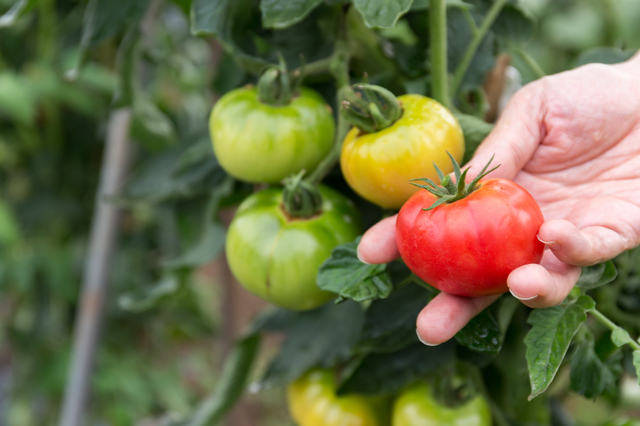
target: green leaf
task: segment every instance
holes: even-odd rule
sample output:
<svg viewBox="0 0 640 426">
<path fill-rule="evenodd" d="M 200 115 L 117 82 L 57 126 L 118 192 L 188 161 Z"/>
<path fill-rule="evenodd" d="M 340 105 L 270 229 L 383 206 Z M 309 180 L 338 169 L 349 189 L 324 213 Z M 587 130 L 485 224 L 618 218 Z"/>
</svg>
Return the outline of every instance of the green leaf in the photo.
<svg viewBox="0 0 640 426">
<path fill-rule="evenodd" d="M 414 0 L 411 6 L 411 11 L 420 10 L 425 10 L 430 8 L 430 0 Z M 445 0 L 447 7 L 455 7 L 468 9 L 474 7 L 473 5 L 465 2 L 461 0 Z"/>
<path fill-rule="evenodd" d="M 142 289 L 122 294 L 118 299 L 118 304 L 121 309 L 131 312 L 144 312 L 154 307 L 162 299 L 177 292 L 180 288 L 180 279 L 175 275 L 168 275 L 160 280 L 160 281 Z"/>
<path fill-rule="evenodd" d="M 265 374 L 260 383 L 260 387 L 269 388 L 275 386 L 282 386 L 297 378 L 310 368 L 318 366 L 323 367 L 332 367 L 338 362 L 345 361 L 351 355 L 351 349 L 359 337 L 364 320 L 364 314 L 360 306 L 352 301 L 341 304 L 327 304 L 315 310 L 297 313 L 291 320 L 286 339 L 283 343 L 279 352 L 269 365 Z"/>
<path fill-rule="evenodd" d="M 628 331 L 620 327 L 616 327 L 613 331 L 611 335 L 611 340 L 618 348 L 633 341 Z"/>
<path fill-rule="evenodd" d="M 398 19 L 410 9 L 413 0 L 353 0 L 354 6 L 362 15 L 368 27 L 373 28 L 390 28 L 394 26 Z"/>
<path fill-rule="evenodd" d="M 185 268 L 193 268 L 207 264 L 218 256 L 224 247 L 226 231 L 220 223 L 214 222 L 209 222 L 205 227 L 202 237 L 198 244 L 179 257 L 167 263 L 165 266 L 170 269 Z"/>
<path fill-rule="evenodd" d="M 552 382 L 561 365 L 565 355 L 573 338 L 587 317 L 587 313 L 595 308 L 595 302 L 590 296 L 582 295 L 574 302 L 554 307 L 534 310 L 527 321 L 533 326 L 525 339 L 527 350 L 526 356 L 528 364 L 532 391 L 529 397 L 529 401 L 544 392 Z"/>
<path fill-rule="evenodd" d="M 570 376 L 571 382 L 571 389 L 577 393 L 591 399 L 594 399 L 615 385 L 615 377 L 611 371 L 598 357 L 594 350 L 594 343 L 592 339 L 587 339 L 581 342 L 571 361 L 571 372 Z"/>
<path fill-rule="evenodd" d="M 640 350 L 636 350 L 634 351 L 633 352 L 633 364 L 635 368 L 639 384 L 640 382 Z"/>
<path fill-rule="evenodd" d="M 170 0 L 170 1 L 178 6 L 183 12 L 186 16 L 188 16 L 190 12 L 191 4 L 191 0 Z"/>
<path fill-rule="evenodd" d="M 455 344 L 448 342 L 441 345 L 432 347 L 426 346 L 421 343 L 416 343 L 393 353 L 374 353 L 366 356 L 339 387 L 337 394 L 345 394 L 353 392 L 367 394 L 394 394 L 410 383 L 454 360 L 454 352 Z"/>
<path fill-rule="evenodd" d="M 500 39 L 506 39 L 517 43 L 521 43 L 532 37 L 533 31 L 533 17 L 523 9 L 516 5 L 506 4 L 496 19 L 491 29 Z"/>
<path fill-rule="evenodd" d="M 478 147 L 481 143 L 489 134 L 493 129 L 495 125 L 485 122 L 485 121 L 474 116 L 460 113 L 454 113 L 455 116 L 463 131 L 465 143 L 465 152 L 462 164 L 467 163 L 472 157 Z"/>
<path fill-rule="evenodd" d="M 16 242 L 20 236 L 20 231 L 18 223 L 9 205 L 0 200 L 0 248 L 4 245 L 8 245 Z"/>
<path fill-rule="evenodd" d="M 622 50 L 618 48 L 610 47 L 596 47 L 585 51 L 576 59 L 576 67 L 591 63 L 615 64 L 618 63 L 623 62 L 631 58 L 638 50 Z"/>
<path fill-rule="evenodd" d="M 90 0 L 85 8 L 82 33 L 80 44 L 80 51 L 76 63 L 73 68 L 66 73 L 66 77 L 72 80 L 77 79 L 81 69 L 85 64 L 89 49 L 116 35 L 128 27 L 128 35 L 123 40 L 119 54 L 119 71 L 123 74 L 117 92 L 118 105 L 128 105 L 130 101 L 130 82 L 133 76 L 133 65 L 135 43 L 138 37 L 138 23 L 142 18 L 148 7 L 150 0 L 127 0 L 116 2 L 108 0 Z"/>
<path fill-rule="evenodd" d="M 38 100 L 30 84 L 23 76 L 14 74 L 8 71 L 0 72 L 0 114 L 5 114 L 17 121 L 27 125 L 33 124 L 37 112 Z"/>
<path fill-rule="evenodd" d="M 211 146 L 208 136 L 186 146 L 181 144 L 148 158 L 133 175 L 121 194 L 122 199 L 133 201 L 142 200 L 153 203 L 158 203 L 172 199 L 184 198 L 207 193 L 221 185 L 226 184 L 227 175 L 220 166 L 212 150 L 208 151 L 201 147 L 206 145 Z M 195 155 L 193 150 L 197 151 L 200 156 Z M 188 156 L 187 160 L 182 156 Z"/>
<path fill-rule="evenodd" d="M 133 101 L 133 118 L 131 132 L 133 138 L 141 143 L 151 151 L 157 151 L 168 147 L 176 142 L 177 136 L 174 124 L 165 113 L 158 108 L 146 94 L 141 92 L 134 94 Z"/>
<path fill-rule="evenodd" d="M 117 34 L 127 26 L 140 20 L 147 9 L 150 0 L 125 0 L 115 2 L 111 0 L 90 0 L 85 10 L 81 46 L 88 47 L 94 46 L 103 41 Z"/>
<path fill-rule="evenodd" d="M 240 17 L 242 12 L 249 13 L 253 5 L 252 2 L 245 0 L 193 0 L 191 8 L 191 31 L 193 35 L 200 36 L 215 36 L 228 52 L 232 53 L 237 61 L 241 64 L 244 69 L 258 73 L 269 63 L 259 56 L 253 56 L 246 53 L 240 48 L 234 39 L 235 31 L 242 27 L 245 23 Z M 247 32 L 245 27 L 244 32 Z"/>
<path fill-rule="evenodd" d="M 118 66 L 116 71 L 119 77 L 113 95 L 113 103 L 112 107 L 121 107 L 134 105 L 134 98 L 145 95 L 136 90 L 136 84 L 138 76 L 137 69 L 137 62 L 139 54 L 138 44 L 141 34 L 137 25 L 133 24 L 129 27 L 124 37 L 118 47 L 116 65 Z M 80 68 L 84 68 L 85 54 L 81 53 L 74 68 L 67 72 L 67 77 L 73 80 L 79 76 Z M 149 99 L 142 99 L 141 102 L 148 101 L 146 102 L 151 103 Z M 134 126 L 139 126 L 139 123 L 133 123 Z M 137 105 L 139 111 L 141 105 Z"/>
<path fill-rule="evenodd" d="M 447 41 L 448 71 L 453 74 L 462 61 L 467 49 L 473 38 L 473 34 L 465 17 L 465 12 L 457 8 L 451 8 L 447 14 Z M 489 31 L 478 48 L 466 72 L 461 84 L 459 92 L 463 93 L 481 87 L 485 81 L 487 73 L 495 66 L 495 34 L 491 31 Z"/>
<path fill-rule="evenodd" d="M 23 16 L 37 4 L 39 0 L 17 0 L 9 10 L 0 16 L 0 28 L 4 28 L 8 27 L 13 26 L 18 19 Z"/>
<path fill-rule="evenodd" d="M 217 383 L 215 392 L 198 405 L 195 411 L 186 421 L 170 422 L 168 426 L 205 426 L 218 424 L 223 419 L 225 414 L 232 408 L 245 391 L 248 378 L 254 361 L 258 352 L 261 338 L 259 334 L 251 334 L 235 343 L 233 350 L 226 360 L 223 369 L 222 374 Z"/>
<path fill-rule="evenodd" d="M 321 0 L 261 0 L 260 7 L 262 14 L 263 22 L 263 26 L 269 28 L 282 29 L 290 26 L 302 20 L 323 1 Z"/>
<path fill-rule="evenodd" d="M 205 212 L 205 219 L 204 228 L 200 241 L 193 247 L 176 259 L 166 263 L 164 266 L 169 269 L 190 268 L 198 267 L 208 263 L 218 256 L 224 247 L 225 243 L 226 230 L 217 219 L 220 202 L 232 192 L 234 188 L 234 180 L 229 177 L 213 191 Z"/>
<path fill-rule="evenodd" d="M 618 273 L 613 261 L 607 261 L 607 262 L 592 266 L 584 267 L 583 266 L 581 275 L 577 283 L 577 285 L 583 293 L 612 282 L 616 278 Z"/>
<path fill-rule="evenodd" d="M 357 257 L 357 247 L 360 240 L 359 237 L 356 241 L 340 245 L 333 250 L 331 256 L 320 266 L 316 283 L 321 289 L 336 293 L 343 299 L 352 299 L 359 302 L 374 299 L 388 297 L 392 290 L 391 280 L 386 271 L 387 265 L 364 264 Z"/>
<path fill-rule="evenodd" d="M 409 344 L 417 342 L 416 327 L 416 320 L 419 313 L 427 304 L 434 294 L 420 285 L 410 284 L 393 292 L 389 298 L 374 301 L 366 311 L 364 327 L 358 344 L 356 348 L 357 352 L 392 352 L 405 347 Z"/>
<path fill-rule="evenodd" d="M 485 309 L 480 314 L 475 317 L 461 330 L 455 335 L 455 339 L 459 344 L 477 352 L 484 352 L 497 354 L 500 350 L 502 346 L 503 338 L 501 330 L 497 321 L 489 309 Z"/>
</svg>

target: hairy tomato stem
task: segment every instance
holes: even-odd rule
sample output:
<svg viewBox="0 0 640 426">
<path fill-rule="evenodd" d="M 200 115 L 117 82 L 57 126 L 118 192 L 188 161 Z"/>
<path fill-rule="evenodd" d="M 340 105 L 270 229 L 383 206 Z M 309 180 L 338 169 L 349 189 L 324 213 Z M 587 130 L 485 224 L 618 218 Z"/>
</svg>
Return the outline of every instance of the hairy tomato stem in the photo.
<svg viewBox="0 0 640 426">
<path fill-rule="evenodd" d="M 351 56 L 351 50 L 348 40 L 347 14 L 348 8 L 341 6 L 339 17 L 338 33 L 334 51 L 329 68 L 336 81 L 337 90 L 337 106 L 339 109 L 344 97 L 344 90 L 349 87 L 350 82 L 349 71 L 349 64 Z M 326 175 L 339 160 L 342 147 L 342 143 L 349 129 L 349 125 L 339 112 L 337 113 L 338 121 L 334 143 L 330 152 L 323 159 L 318 166 L 305 180 L 314 185 L 319 184 Z"/>
<path fill-rule="evenodd" d="M 445 0 L 430 0 L 430 8 L 429 12 L 430 20 L 430 44 L 431 52 L 432 84 L 432 97 L 446 107 L 450 108 L 450 99 L 448 87 L 447 48 L 447 33 L 446 10 L 446 4 Z"/>
<path fill-rule="evenodd" d="M 601 312 L 594 308 L 590 313 L 600 322 L 612 331 L 613 331 L 621 327 L 618 326 Z M 636 350 L 640 350 L 640 344 L 632 339 L 627 343 L 632 349 Z"/>
</svg>

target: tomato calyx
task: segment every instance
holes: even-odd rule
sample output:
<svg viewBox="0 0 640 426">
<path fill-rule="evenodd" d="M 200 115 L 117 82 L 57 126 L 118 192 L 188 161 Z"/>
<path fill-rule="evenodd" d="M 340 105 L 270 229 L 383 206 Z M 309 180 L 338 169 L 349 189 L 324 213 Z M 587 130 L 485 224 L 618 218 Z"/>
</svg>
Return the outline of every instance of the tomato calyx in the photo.
<svg viewBox="0 0 640 426">
<path fill-rule="evenodd" d="M 288 71 L 282 55 L 279 55 L 279 65 L 269 67 L 263 72 L 258 81 L 257 86 L 258 99 L 265 104 L 275 106 L 281 106 L 289 104 L 291 100 L 297 93 L 302 79 L 299 71 L 295 71 L 292 75 Z"/>
<path fill-rule="evenodd" d="M 499 167 L 499 165 L 487 171 L 487 169 L 495 157 L 493 156 L 481 171 L 468 185 L 465 180 L 469 167 L 461 172 L 460 166 L 452 155 L 447 150 L 447 153 L 454 167 L 455 182 L 451 179 L 449 175 L 445 175 L 434 162 L 434 166 L 440 180 L 441 185 L 438 185 L 430 179 L 424 178 L 413 179 L 410 183 L 413 185 L 426 190 L 437 197 L 437 200 L 429 207 L 421 210 L 427 211 L 431 210 L 445 203 L 449 204 L 462 199 L 469 195 L 478 188 L 479 181 L 485 176 Z M 423 181 L 425 184 L 414 183 L 414 181 Z"/>
<path fill-rule="evenodd" d="M 350 87 L 346 87 L 342 89 L 342 96 L 341 111 L 346 121 L 358 128 L 367 133 L 374 133 L 389 127 L 399 119 L 402 115 L 402 107 L 395 95 L 388 90 L 379 86 L 367 84 L 357 84 Z"/>
<path fill-rule="evenodd" d="M 473 382 L 470 377 L 457 374 L 451 371 L 445 371 L 436 376 L 432 384 L 433 398 L 438 401 L 441 405 L 451 408 L 455 408 L 464 405 L 477 396 L 477 392 Z"/>
<path fill-rule="evenodd" d="M 303 170 L 296 175 L 291 176 L 283 180 L 284 187 L 283 194 L 283 209 L 286 214 L 292 218 L 309 218 L 320 213 L 322 210 L 323 199 L 317 186 L 305 181 L 303 178 L 306 170 Z"/>
</svg>

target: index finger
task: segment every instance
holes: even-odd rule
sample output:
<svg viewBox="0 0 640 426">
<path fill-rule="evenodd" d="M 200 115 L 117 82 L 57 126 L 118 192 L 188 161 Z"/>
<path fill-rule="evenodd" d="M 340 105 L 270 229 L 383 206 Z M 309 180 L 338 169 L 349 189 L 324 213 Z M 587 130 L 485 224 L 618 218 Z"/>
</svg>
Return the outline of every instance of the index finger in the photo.
<svg viewBox="0 0 640 426">
<path fill-rule="evenodd" d="M 361 240 L 357 250 L 359 259 L 364 263 L 377 264 L 388 263 L 400 257 L 396 242 L 396 223 L 397 215 L 395 215 L 384 219 L 379 222 L 366 231 Z"/>
</svg>

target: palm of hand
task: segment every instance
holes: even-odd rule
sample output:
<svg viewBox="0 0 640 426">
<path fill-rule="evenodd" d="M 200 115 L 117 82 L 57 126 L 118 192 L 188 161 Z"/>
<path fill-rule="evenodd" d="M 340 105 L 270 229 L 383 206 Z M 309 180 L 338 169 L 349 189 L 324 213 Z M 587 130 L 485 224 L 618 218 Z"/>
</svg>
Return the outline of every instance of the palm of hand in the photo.
<svg viewBox="0 0 640 426">
<path fill-rule="evenodd" d="M 511 272 L 507 283 L 511 292 L 529 306 L 537 308 L 556 305 L 564 300 L 578 279 L 582 265 L 598 263 L 640 243 L 640 80 L 638 55 L 635 59 L 616 66 L 592 65 L 542 79 L 523 88 L 508 105 L 494 130 L 478 149 L 470 163 L 469 180 L 483 168 L 492 156 L 501 167 L 488 176 L 514 180 L 530 192 L 542 208 L 546 221 L 539 230 L 539 236 L 551 250 L 545 250 L 541 265 L 525 265 Z M 497 296 L 466 298 L 440 293 L 423 309 L 417 320 L 418 335 L 425 342 L 436 344 L 448 340 L 474 316 L 495 300 Z M 358 249 L 360 258 L 375 263 L 388 262 L 399 255 L 395 242 L 395 216 L 380 222 L 365 233 Z"/>
<path fill-rule="evenodd" d="M 521 171 L 517 173 L 514 180 L 529 190 L 540 205 L 546 220 L 564 219 L 583 230 L 593 227 L 605 227 L 619 239 L 620 251 L 636 246 L 640 240 L 640 104 L 639 97 L 632 97 L 630 103 L 628 91 L 640 88 L 640 80 L 609 67 L 593 66 L 574 71 L 573 75 L 560 75 L 548 82 L 544 92 L 546 109 L 542 123 L 541 143 Z"/>
</svg>

